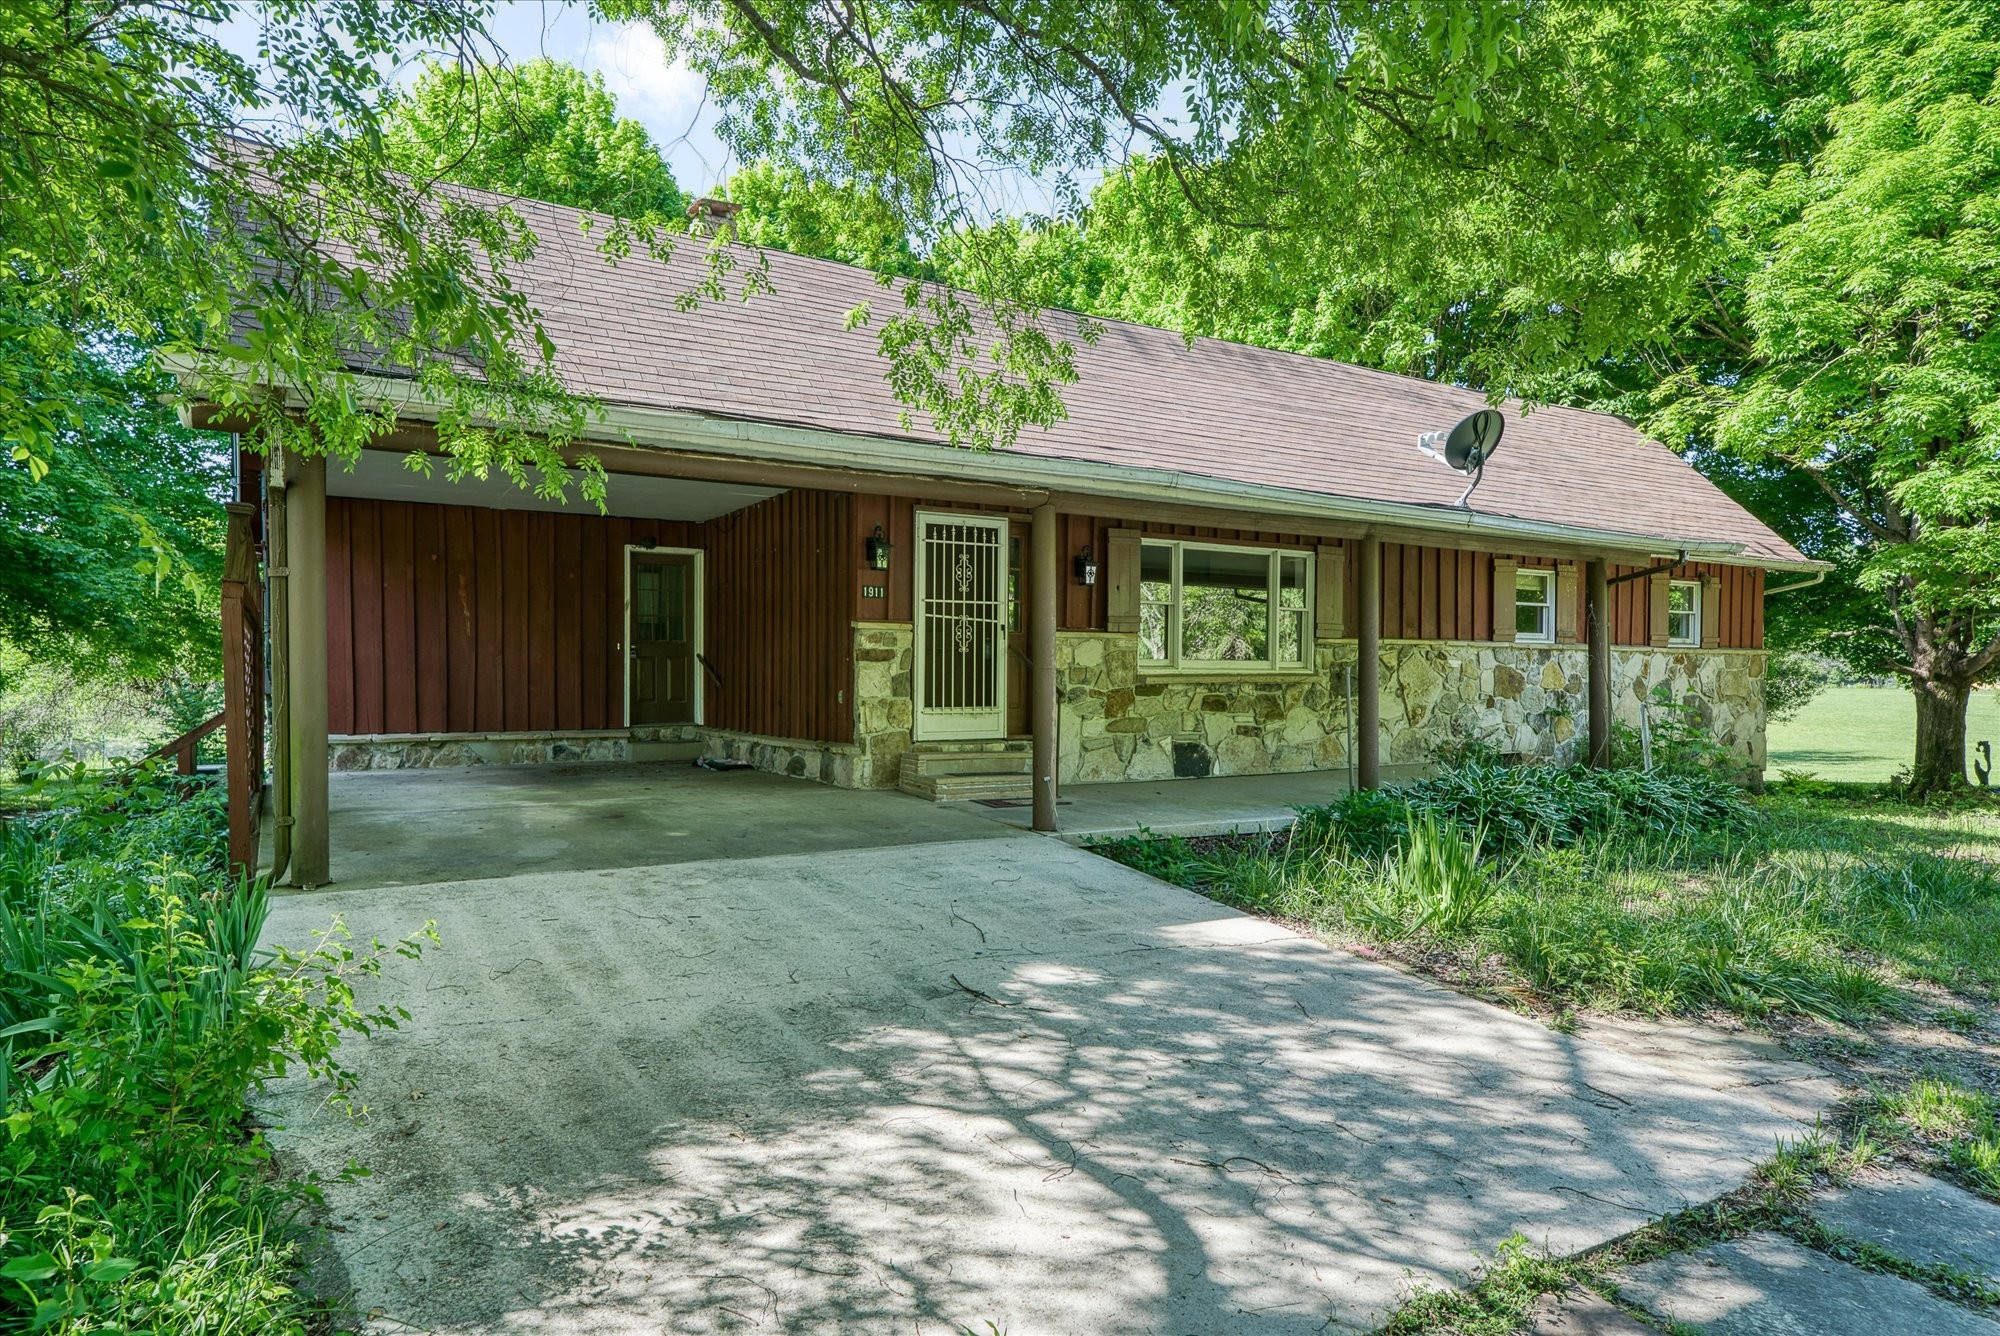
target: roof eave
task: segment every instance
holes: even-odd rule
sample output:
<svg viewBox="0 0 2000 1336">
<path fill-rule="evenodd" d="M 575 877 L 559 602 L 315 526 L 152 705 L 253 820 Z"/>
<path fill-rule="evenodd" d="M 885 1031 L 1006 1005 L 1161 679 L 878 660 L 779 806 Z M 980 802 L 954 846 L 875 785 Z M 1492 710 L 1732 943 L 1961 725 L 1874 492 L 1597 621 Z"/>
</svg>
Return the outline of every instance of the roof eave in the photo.
<svg viewBox="0 0 2000 1336">
<path fill-rule="evenodd" d="M 1450 506 L 1370 500 L 1214 478 L 1185 472 L 1000 451 L 975 451 L 908 439 L 641 405 L 603 404 L 585 433 L 586 442 L 696 451 L 757 462 L 843 468 L 861 472 L 918 477 L 939 476 L 942 453 L 951 451 L 949 478 L 1023 488 L 1080 493 L 1111 500 L 1208 505 L 1224 509 L 1253 509 L 1275 517 L 1414 530 L 1518 544 L 1558 543 L 1615 552 L 1665 556 L 1684 552 L 1688 558 L 1776 570 L 1815 571 L 1828 565 L 1805 558 L 1773 558 L 1747 553 L 1745 543 L 1537 521 Z M 362 397 L 412 421 L 436 421 L 442 406 L 423 397 L 411 379 L 361 374 L 356 387 Z M 304 403 L 289 387 L 286 400 Z"/>
</svg>

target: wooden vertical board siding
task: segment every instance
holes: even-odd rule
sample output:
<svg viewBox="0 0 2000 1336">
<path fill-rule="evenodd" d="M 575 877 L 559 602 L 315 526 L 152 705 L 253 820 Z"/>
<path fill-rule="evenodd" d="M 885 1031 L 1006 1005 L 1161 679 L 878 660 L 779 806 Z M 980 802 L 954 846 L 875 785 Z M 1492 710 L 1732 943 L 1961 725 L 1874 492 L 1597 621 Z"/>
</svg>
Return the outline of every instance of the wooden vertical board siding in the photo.
<svg viewBox="0 0 2000 1336">
<path fill-rule="evenodd" d="M 351 606 L 352 556 L 349 532 L 351 506 L 345 498 L 327 499 L 326 542 L 328 569 L 327 592 L 328 716 L 330 733 L 353 732 L 354 697 L 353 623 Z"/>
<path fill-rule="evenodd" d="M 590 720 L 608 719 L 607 701 L 616 698 L 608 689 L 607 662 L 623 660 L 612 648 L 622 642 L 622 633 L 615 624 L 615 616 L 607 616 L 607 603 L 622 603 L 622 588 L 613 590 L 612 580 L 622 581 L 622 547 L 615 561 L 609 559 L 609 526 L 593 526 L 586 519 L 579 523 L 580 534 L 577 577 L 579 718 Z"/>
<path fill-rule="evenodd" d="M 382 556 L 379 502 L 361 500 L 352 503 L 352 598 L 354 642 L 354 731 L 358 733 L 383 732 L 383 686 Z"/>
<path fill-rule="evenodd" d="M 1382 638 L 1393 641 L 1402 636 L 1402 543 L 1385 541 L 1382 545 Z"/>
<path fill-rule="evenodd" d="M 467 507 L 441 506 L 446 557 L 446 643 L 447 667 L 446 730 L 465 733 L 476 729 L 479 652 L 476 599 L 478 572 L 475 565 L 473 512 Z"/>
<path fill-rule="evenodd" d="M 1399 627 L 1397 634 L 1404 639 L 1418 638 L 1423 590 L 1421 561 L 1422 549 L 1413 545 L 1403 545 L 1401 549 L 1402 581 L 1399 614 L 1396 620 Z"/>
<path fill-rule="evenodd" d="M 1420 566 L 1418 638 L 1432 640 L 1439 638 L 1439 610 L 1443 595 L 1443 579 L 1440 569 L 1439 552 L 1437 548 L 1426 547 L 1421 550 Z"/>
<path fill-rule="evenodd" d="M 408 505 L 390 502 L 379 505 L 382 548 L 382 646 L 385 665 L 383 695 L 383 731 L 393 733 L 416 732 L 414 575 L 411 556 L 411 518 Z"/>
<path fill-rule="evenodd" d="M 562 514 L 554 517 L 554 574 L 555 674 L 554 692 L 556 727 L 571 731 L 583 727 L 581 675 L 582 671 L 582 629 L 579 590 L 583 521 L 581 516 Z"/>
<path fill-rule="evenodd" d="M 1449 640 L 1462 638 L 1456 618 L 1457 600 L 1458 552 L 1447 549 L 1436 552 L 1435 611 L 1430 637 Z"/>
<path fill-rule="evenodd" d="M 503 529 L 501 512 L 475 508 L 471 512 L 476 572 L 474 588 L 476 657 L 475 731 L 499 731 L 505 727 L 505 622 L 503 576 Z"/>
<path fill-rule="evenodd" d="M 554 554 L 553 547 L 554 515 L 533 511 L 527 515 L 528 635 L 527 677 L 528 681 L 527 728 L 551 728 L 556 715 L 554 705 Z"/>
<path fill-rule="evenodd" d="M 443 515 L 439 506 L 407 506 L 410 513 L 411 553 L 415 577 L 413 608 L 415 659 L 415 714 L 417 730 L 428 732 L 447 731 L 448 653 L 445 553 Z"/>
<path fill-rule="evenodd" d="M 501 661 L 504 666 L 501 728 L 510 731 L 531 729 L 529 709 L 528 653 L 529 517 L 523 512 L 499 511 L 501 595 L 500 602 L 502 631 Z"/>
</svg>

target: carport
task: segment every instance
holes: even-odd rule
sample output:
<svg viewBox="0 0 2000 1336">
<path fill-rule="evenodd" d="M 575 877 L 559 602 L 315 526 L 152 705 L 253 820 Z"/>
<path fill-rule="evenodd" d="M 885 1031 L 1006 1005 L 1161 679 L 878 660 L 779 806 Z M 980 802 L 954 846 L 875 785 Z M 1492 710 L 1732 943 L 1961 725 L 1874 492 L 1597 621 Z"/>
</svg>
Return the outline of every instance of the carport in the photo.
<svg viewBox="0 0 2000 1336">
<path fill-rule="evenodd" d="M 749 769 L 718 772 L 678 761 L 525 766 L 505 765 L 336 773 L 330 779 L 331 843 L 340 888 L 474 881 L 537 872 L 568 872 L 988 838 L 1028 826 L 1032 811 L 1028 803 L 927 802 L 899 792 L 844 789 Z M 1068 786 L 1061 801 L 1065 838 L 1075 842 L 1148 830 L 1165 835 L 1278 829 L 1290 823 L 1295 806 L 1331 801 L 1345 786 L 1339 776 L 1310 773 L 1214 779 Z"/>
</svg>

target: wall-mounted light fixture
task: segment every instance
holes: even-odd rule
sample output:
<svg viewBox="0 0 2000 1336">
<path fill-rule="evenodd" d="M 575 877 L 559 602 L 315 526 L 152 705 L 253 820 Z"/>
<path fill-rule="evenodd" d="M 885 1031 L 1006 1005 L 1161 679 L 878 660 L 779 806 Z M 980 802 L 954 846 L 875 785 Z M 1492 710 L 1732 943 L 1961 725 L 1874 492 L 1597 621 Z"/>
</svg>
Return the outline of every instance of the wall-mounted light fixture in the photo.
<svg viewBox="0 0 2000 1336">
<path fill-rule="evenodd" d="M 1094 586 L 1097 582 L 1098 564 L 1093 555 L 1092 548 L 1087 544 L 1074 561 L 1075 578 L 1078 584 L 1084 586 Z"/>
<path fill-rule="evenodd" d="M 869 568 L 878 571 L 889 570 L 892 547 L 881 526 L 876 525 L 873 534 L 865 541 L 865 554 Z"/>
</svg>

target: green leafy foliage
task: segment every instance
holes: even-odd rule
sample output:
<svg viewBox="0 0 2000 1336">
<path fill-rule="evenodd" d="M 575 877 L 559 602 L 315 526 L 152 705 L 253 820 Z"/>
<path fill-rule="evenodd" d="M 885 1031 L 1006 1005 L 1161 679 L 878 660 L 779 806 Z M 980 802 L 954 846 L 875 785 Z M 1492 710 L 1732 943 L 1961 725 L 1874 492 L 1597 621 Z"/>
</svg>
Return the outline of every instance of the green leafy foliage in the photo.
<svg viewBox="0 0 2000 1336">
<path fill-rule="evenodd" d="M 1040 315 L 1046 305 L 1156 320 L 1197 333 L 1239 334 L 1292 327 L 1316 351 L 1379 349 L 1379 360 L 1434 366 L 1462 351 L 1495 387 L 1562 382 L 1651 322 L 1704 258 L 1703 207 L 1713 158 L 1693 90 L 1734 82 L 1730 27 L 1689 21 L 1700 7 L 1514 3 L 1474 7 L 1201 5 L 1135 6 L 1086 0 L 1019 8 L 873 0 L 836 11 L 801 0 L 747 7 L 720 0 L 606 0 L 607 18 L 647 21 L 723 109 L 720 133 L 742 160 L 784 162 L 820 186 L 863 190 L 983 307 L 982 336 L 938 348 L 915 338 L 884 348 L 930 368 L 898 389 L 985 401 L 987 413 L 1022 427 L 1054 419 L 1073 352 Z M 1019 211 L 1007 184 L 1024 174 L 1049 184 L 1055 218 L 989 225 Z M 1087 208 L 1077 181 L 1110 163 L 1115 172 Z M 1380 316 L 1381 330 L 1349 338 L 1359 313 Z M 1068 288 L 1046 275 L 1081 260 Z M 991 363 L 1009 369 L 999 384 L 978 374 Z"/>
<path fill-rule="evenodd" d="M 417 954 L 422 938 L 356 950 L 337 926 L 308 951 L 258 950 L 267 904 L 261 884 L 232 884 L 224 869 L 220 793 L 139 770 L 92 778 L 80 772 L 44 779 L 60 789 L 49 815 L 13 822 L 0 837 L 0 1250 L 0 1331 L 303 1331 L 306 1305 L 290 1288 L 294 1211 L 316 1188 L 273 1176 L 263 1135 L 248 1121 L 247 1095 L 258 1083 L 293 1069 L 327 1080 L 337 1101 L 353 1087 L 335 1052 L 343 1034 L 395 1026 L 402 1012 L 358 1003 L 353 983 L 378 972 L 386 953 Z"/>
<path fill-rule="evenodd" d="M 1747 1017 L 1787 1014 L 1846 1019 L 1906 1012 L 1918 982 L 1985 999 L 2000 994 L 2000 839 L 1987 812 L 1927 813 L 1786 795 L 1753 805 L 1707 776 L 1668 777 L 1609 771 L 1608 782 L 1561 783 L 1559 770 L 1525 784 L 1470 763 L 1423 782 L 1302 811 L 1292 834 L 1202 841 L 1138 839 L 1099 844 L 1098 852 L 1233 905 L 1345 940 L 1371 940 L 1482 988 L 1508 984 L 1558 1005 L 1664 1012 L 1724 1011 Z"/>
<path fill-rule="evenodd" d="M 35 310 L 3 305 L 14 290 L 0 278 L 0 399 L 11 396 L 51 419 L 33 457 L 0 458 L 0 640 L 44 660 L 61 660 L 72 675 L 141 679 L 178 669 L 215 673 L 222 515 L 232 468 L 227 437 L 185 430 L 162 403 L 172 386 L 133 339 L 112 336 L 80 342 Z"/>
<path fill-rule="evenodd" d="M 669 220 L 681 214 L 686 200 L 644 126 L 620 115 L 601 77 L 554 60 L 539 58 L 517 65 L 428 62 L 408 89 L 395 97 L 383 115 L 383 141 L 391 163 L 414 175 L 635 219 Z"/>
<path fill-rule="evenodd" d="M 1380 791 L 1354 790 L 1328 806 L 1301 810 L 1298 838 L 1309 843 L 1337 840 L 1355 852 L 1374 856 L 1384 847 L 1386 830 L 1401 838 L 1405 821 L 1396 821 L 1397 807 L 1417 816 L 1436 814 L 1482 832 L 1496 850 L 1545 843 L 1567 844 L 1616 832 L 1669 841 L 1704 832 L 1724 833 L 1748 829 L 1753 817 L 1739 788 L 1706 772 L 1680 774 L 1622 769 L 1596 770 L 1584 767 L 1516 766 L 1476 761 L 1444 769 L 1436 777 Z"/>
<path fill-rule="evenodd" d="M 1991 94 L 2000 59 L 2000 12 L 1978 0 L 1816 0 L 1780 10 L 1751 64 L 1761 115 L 1736 123 L 1715 203 L 1716 264 L 1655 356 L 1634 365 L 1635 411 L 1666 439 L 1734 461 L 1738 477 L 1790 480 L 1784 488 L 1760 483 L 1803 539 L 1839 564 L 1829 588 L 1808 596 L 1824 647 L 1876 670 L 1895 663 L 1919 690 L 1916 792 L 1963 784 L 1964 691 L 2000 666 L 1992 616 L 2000 607 L 2000 551 L 1990 537 L 2000 486 L 1992 461 L 2000 417 L 2000 310 L 1994 299 L 2000 266 L 2000 107 Z"/>
<path fill-rule="evenodd" d="M 392 169 L 381 130 L 396 63 L 415 49 L 481 57 L 483 6 L 365 0 L 102 4 L 25 0 L 0 12 L 0 341 L 37 338 L 47 362 L 81 354 L 108 336 L 131 337 L 178 360 L 181 396 L 207 399 L 231 411 L 266 448 L 300 416 L 291 446 L 348 457 L 391 424 L 392 411 L 370 404 L 355 364 L 405 380 L 441 406 L 440 438 L 458 461 L 555 495 L 577 481 L 587 497 L 601 498 L 601 469 L 564 462 L 586 412 L 555 375 L 553 346 L 506 266 L 532 252 L 536 240 L 509 211 L 448 197 Z M 53 468 L 58 437 L 83 426 L 76 406 L 0 373 L 0 421 L 9 455 L 36 476 Z M 256 56 L 243 55 L 220 35 L 234 21 L 256 32 Z"/>
</svg>

